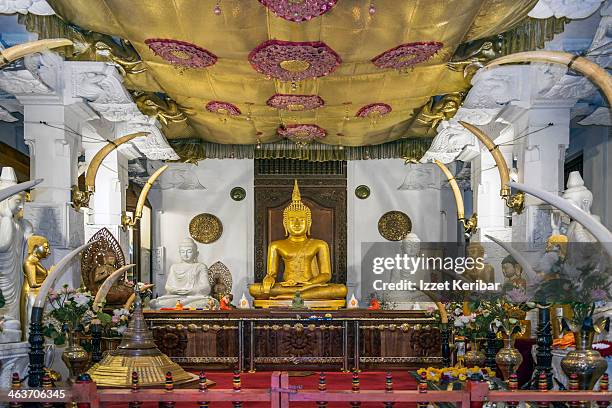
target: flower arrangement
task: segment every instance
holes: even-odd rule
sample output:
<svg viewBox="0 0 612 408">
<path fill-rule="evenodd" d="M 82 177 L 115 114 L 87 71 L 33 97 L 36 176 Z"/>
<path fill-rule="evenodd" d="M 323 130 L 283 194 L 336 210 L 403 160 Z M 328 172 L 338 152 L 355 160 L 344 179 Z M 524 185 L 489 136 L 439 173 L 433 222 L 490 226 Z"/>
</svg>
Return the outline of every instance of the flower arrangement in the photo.
<svg viewBox="0 0 612 408">
<path fill-rule="evenodd" d="M 130 311 L 122 307 L 113 310 L 111 315 L 102 311 L 99 311 L 96 316 L 102 328 L 102 337 L 121 337 L 127 329 L 131 313 Z"/>
<path fill-rule="evenodd" d="M 433 368 L 435 367 L 422 368 L 416 371 L 419 376 L 421 376 L 425 373 L 426 380 L 437 382 L 445 382 L 447 383 L 457 381 L 464 382 L 474 375 L 479 376 L 487 380 L 495 377 L 495 371 L 487 367 L 481 368 L 477 366 L 469 368 L 465 367 L 460 367 L 454 366 L 456 367 Z"/>
<path fill-rule="evenodd" d="M 63 345 L 66 340 L 66 331 L 70 332 L 81 331 L 95 317 L 92 311 L 93 299 L 90 292 L 83 288 L 75 289 L 71 288 L 66 284 L 58 291 L 50 290 L 47 296 L 48 308 L 43 321 L 43 332 L 46 337 L 52 338 L 55 345 Z"/>
</svg>

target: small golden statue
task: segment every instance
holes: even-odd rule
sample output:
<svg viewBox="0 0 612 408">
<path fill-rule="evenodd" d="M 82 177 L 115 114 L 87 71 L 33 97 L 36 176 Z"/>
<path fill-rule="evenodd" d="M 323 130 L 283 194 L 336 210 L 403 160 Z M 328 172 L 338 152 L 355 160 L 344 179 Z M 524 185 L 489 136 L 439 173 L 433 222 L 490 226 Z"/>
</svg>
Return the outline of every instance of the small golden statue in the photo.
<svg viewBox="0 0 612 408">
<path fill-rule="evenodd" d="M 483 262 L 483 266 L 479 267 L 475 266 L 466 270 L 463 274 L 463 276 L 473 282 L 480 280 L 486 283 L 495 283 L 495 275 L 493 266 Z M 485 253 L 484 247 L 479 242 L 470 242 L 466 248 L 466 256 L 475 260 L 478 258 L 484 259 Z"/>
<path fill-rule="evenodd" d="M 435 102 L 433 98 L 426 104 L 418 115 L 416 120 L 419 124 L 427 126 L 431 129 L 434 130 L 441 121 L 448 120 L 454 116 L 462 104 L 465 93 L 461 92 L 455 92 L 443 96 L 439 101 Z"/>
<path fill-rule="evenodd" d="M 22 332 L 26 339 L 29 331 L 30 316 L 34 301 L 42 285 L 48 274 L 47 269 L 42 265 L 41 261 L 49 256 L 51 252 L 47 238 L 36 235 L 32 235 L 27 239 L 28 255 L 23 264 L 24 280 L 21 296 L 21 312 Z"/>
<path fill-rule="evenodd" d="M 258 307 L 289 306 L 297 291 L 305 301 L 306 307 L 336 309 L 344 306 L 347 289 L 345 285 L 330 283 L 331 277 L 331 264 L 328 244 L 322 240 L 310 238 L 310 230 L 312 222 L 311 209 L 302 203 L 298 185 L 296 179 L 292 196 L 292 202 L 283 210 L 283 225 L 288 238 L 281 240 L 273 241 L 268 247 L 267 273 L 262 282 L 250 285 L 249 292 L 255 298 L 254 305 Z M 284 264 L 283 281 L 276 282 L 281 258 Z"/>
<path fill-rule="evenodd" d="M 117 260 L 114 251 L 108 250 L 103 255 L 103 263 L 97 266 L 94 272 L 94 279 L 93 288 L 89 288 L 93 293 L 97 293 L 97 292 L 108 276 L 117 270 Z M 109 305 L 116 306 L 123 305 L 134 292 L 134 288 L 121 279 L 113 285 L 106 296 L 106 304 Z"/>
</svg>

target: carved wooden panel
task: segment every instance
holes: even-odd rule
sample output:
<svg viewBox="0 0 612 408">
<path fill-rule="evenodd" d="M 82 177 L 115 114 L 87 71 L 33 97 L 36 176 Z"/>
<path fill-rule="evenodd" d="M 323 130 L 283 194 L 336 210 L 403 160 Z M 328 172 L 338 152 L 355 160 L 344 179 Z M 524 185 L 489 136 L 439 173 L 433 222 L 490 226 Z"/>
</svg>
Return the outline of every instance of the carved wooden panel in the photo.
<svg viewBox="0 0 612 408">
<path fill-rule="evenodd" d="M 117 269 L 125 265 L 125 258 L 119 243 L 107 228 L 102 228 L 92 236 L 88 242 L 98 241 L 84 250 L 81 256 L 81 274 L 85 285 L 89 290 L 93 290 L 94 284 L 95 271 L 97 267 L 104 264 L 103 256 L 109 251 L 113 251 L 116 261 L 114 267 Z M 94 296 L 96 294 L 92 292 Z"/>
<path fill-rule="evenodd" d="M 255 176 L 255 278 L 255 282 L 261 282 L 266 272 L 267 250 L 269 243 L 274 240 L 286 238 L 282 224 L 282 211 L 290 203 L 294 180 L 298 180 L 302 201 L 311 209 L 313 220 L 311 237 L 324 240 L 329 244 L 332 267 L 332 282 L 339 283 L 346 283 L 346 251 L 347 243 L 346 198 L 346 174 L 333 176 L 307 176 L 299 175 Z"/>
</svg>

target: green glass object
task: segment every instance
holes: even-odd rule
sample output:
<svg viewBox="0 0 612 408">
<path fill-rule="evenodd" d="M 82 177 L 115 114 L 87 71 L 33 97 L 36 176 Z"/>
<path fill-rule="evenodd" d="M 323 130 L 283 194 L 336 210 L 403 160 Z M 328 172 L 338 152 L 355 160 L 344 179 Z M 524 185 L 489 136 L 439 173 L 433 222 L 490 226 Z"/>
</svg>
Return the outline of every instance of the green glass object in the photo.
<svg viewBox="0 0 612 408">
<path fill-rule="evenodd" d="M 230 196 L 233 200 L 238 201 L 242 201 L 246 196 L 246 192 L 244 188 L 240 187 L 234 187 L 230 192 Z"/>
<path fill-rule="evenodd" d="M 364 185 L 359 185 L 355 190 L 355 195 L 360 199 L 365 199 L 369 197 L 370 195 L 370 190 L 368 186 Z"/>
</svg>

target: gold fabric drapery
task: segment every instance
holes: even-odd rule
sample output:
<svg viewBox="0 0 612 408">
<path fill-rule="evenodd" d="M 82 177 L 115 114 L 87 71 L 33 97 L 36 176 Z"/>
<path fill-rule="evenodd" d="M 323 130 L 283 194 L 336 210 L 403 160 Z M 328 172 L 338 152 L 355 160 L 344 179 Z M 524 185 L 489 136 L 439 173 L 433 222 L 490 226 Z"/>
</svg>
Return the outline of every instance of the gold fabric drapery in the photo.
<svg viewBox="0 0 612 408">
<path fill-rule="evenodd" d="M 460 72 L 450 70 L 446 66 L 459 44 L 493 35 L 508 30 L 524 19 L 537 0 L 418 0 L 407 2 L 392 0 L 376 0 L 376 13 L 369 14 L 370 1 L 360 0 L 341 0 L 326 14 L 301 23 L 284 20 L 255 0 L 222 0 L 220 16 L 213 13 L 214 4 L 197 0 L 148 0 L 144 2 L 130 2 L 122 0 L 49 0 L 50 4 L 64 20 L 84 28 L 129 40 L 149 69 L 146 73 L 128 76 L 126 83 L 139 84 L 147 90 L 164 92 L 180 105 L 189 109 L 186 126 L 164 130 L 169 139 L 197 137 L 206 141 L 228 144 L 252 144 L 279 141 L 278 126 L 298 123 L 315 124 L 325 129 L 328 134 L 320 143 L 333 145 L 356 146 L 379 144 L 409 136 L 414 116 L 431 97 L 466 90 L 469 84 Z M 255 47 L 270 39 L 301 42 L 323 41 L 341 57 L 343 63 L 330 75 L 292 83 L 266 78 L 249 64 L 248 55 Z M 157 38 L 185 41 L 207 50 L 218 57 L 216 64 L 207 68 L 178 69 L 153 53 L 144 41 Z M 404 72 L 376 67 L 370 59 L 404 43 L 440 41 L 444 46 L 433 57 Z M 269 107 L 265 102 L 276 93 L 320 96 L 325 102 L 325 106 L 309 111 L 284 111 Z M 391 106 L 392 112 L 376 120 L 354 117 L 359 108 L 372 103 L 384 103 Z M 205 107 L 210 100 L 235 104 L 242 115 L 232 116 L 208 112 Z"/>
</svg>

